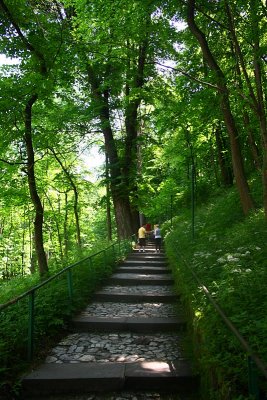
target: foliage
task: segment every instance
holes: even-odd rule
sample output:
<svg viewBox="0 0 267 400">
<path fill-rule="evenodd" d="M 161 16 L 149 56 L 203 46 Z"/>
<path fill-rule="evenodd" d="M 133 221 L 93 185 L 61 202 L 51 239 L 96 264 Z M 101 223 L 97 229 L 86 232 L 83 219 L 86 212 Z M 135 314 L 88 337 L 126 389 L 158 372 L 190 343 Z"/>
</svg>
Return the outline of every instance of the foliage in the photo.
<svg viewBox="0 0 267 400">
<path fill-rule="evenodd" d="M 262 210 L 257 211 L 244 219 L 240 205 L 237 200 L 237 194 L 235 190 L 220 193 L 218 197 L 212 197 L 205 206 L 197 208 L 195 223 L 195 239 L 192 238 L 191 216 L 189 211 L 175 217 L 172 229 L 169 222 L 164 225 L 166 250 L 170 258 L 178 289 L 182 294 L 191 320 L 196 359 L 202 375 L 202 383 L 204 396 L 213 400 L 238 399 L 241 394 L 247 399 L 247 366 L 246 353 L 236 338 L 230 331 L 205 295 L 201 285 L 206 287 L 213 298 L 255 352 L 266 364 L 267 356 L 266 329 L 267 325 L 266 314 L 267 299 L 266 292 L 266 239 L 266 223 Z M 262 392 L 266 394 L 267 387 L 264 379 L 260 380 Z M 192 271 L 198 277 L 198 281 L 193 277 Z M 258 186 L 254 181 L 254 187 Z"/>
<path fill-rule="evenodd" d="M 39 358 L 44 357 L 47 348 L 60 333 L 68 331 L 71 317 L 85 307 L 95 291 L 112 272 L 118 261 L 127 253 L 129 244 L 125 241 L 120 244 L 116 243 L 100 251 L 95 248 L 90 255 L 75 263 L 71 269 L 72 281 L 72 302 L 70 298 L 68 288 L 67 271 L 59 275 L 49 282 L 35 290 L 34 311 L 34 349 L 35 355 L 34 362 L 38 362 Z M 20 373 L 30 367 L 27 357 L 29 314 L 29 295 L 26 295 L 16 302 L 1 310 L 0 334 L 0 351 L 2 363 L 2 372 L 0 384 L 0 393 L 5 390 L 8 385 L 13 386 Z M 3 303 L 22 295 L 25 291 L 29 291 L 38 286 L 38 275 L 12 281 L 12 286 L 6 282 L 0 301 Z"/>
<path fill-rule="evenodd" d="M 259 285 L 253 272 L 245 271 L 244 263 L 253 271 L 253 259 L 259 260 L 260 251 L 256 251 L 249 242 L 258 242 L 260 235 L 265 238 L 264 222 L 258 234 L 261 217 L 259 209 L 264 205 L 265 219 L 267 214 L 266 91 L 266 9 L 263 1 L 204 1 L 194 7 L 196 1 L 98 0 L 62 0 L 58 2 L 2 0 L 0 5 L 1 27 L 0 52 L 19 61 L 14 66 L 1 66 L 0 99 L 0 283 L 4 302 L 20 288 L 22 292 L 36 282 L 37 256 L 34 230 L 36 205 L 30 195 L 28 155 L 25 137 L 25 108 L 36 94 L 37 99 L 32 108 L 30 133 L 34 159 L 36 190 L 43 208 L 43 260 L 48 261 L 50 275 L 91 251 L 98 242 L 104 243 L 108 236 L 107 221 L 112 220 L 113 235 L 129 233 L 137 222 L 139 212 L 153 223 L 170 220 L 170 225 L 183 224 L 179 236 L 186 256 L 201 272 L 214 293 L 227 306 L 227 300 L 243 295 L 238 283 L 249 286 L 249 282 Z M 83 152 L 95 144 L 105 151 L 107 160 L 105 178 L 94 182 L 90 175 L 90 167 L 82 161 Z M 196 241 L 189 244 L 188 235 L 192 234 L 190 210 L 193 186 L 196 190 L 195 201 L 198 208 L 195 230 Z M 190 27 L 189 12 L 193 6 L 194 21 L 205 37 L 210 53 L 204 51 Z M 256 212 L 245 221 L 243 214 L 252 208 Z M 107 201 L 110 195 L 113 199 L 110 216 Z M 196 257 L 191 261 L 190 246 L 195 249 Z M 238 306 L 228 306 L 229 313 L 235 313 Z M 201 307 L 207 309 L 204 300 L 197 298 Z M 266 278 L 261 270 L 257 270 L 257 277 Z M 251 305 L 244 301 L 249 311 L 254 303 L 251 299 Z M 213 251 L 206 253 L 207 242 Z M 238 317 L 242 326 L 242 312 Z M 247 243 L 238 245 L 240 239 Z M 245 252 L 236 249 L 246 247 Z M 233 265 L 240 262 L 235 271 Z M 44 297 L 52 297 L 44 291 Z"/>
</svg>

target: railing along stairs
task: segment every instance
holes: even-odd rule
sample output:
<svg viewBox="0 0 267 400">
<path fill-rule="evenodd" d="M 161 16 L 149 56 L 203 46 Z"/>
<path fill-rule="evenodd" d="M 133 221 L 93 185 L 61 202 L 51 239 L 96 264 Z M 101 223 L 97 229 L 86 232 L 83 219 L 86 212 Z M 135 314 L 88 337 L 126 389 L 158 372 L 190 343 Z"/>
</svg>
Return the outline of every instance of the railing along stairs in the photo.
<svg viewBox="0 0 267 400">
<path fill-rule="evenodd" d="M 260 400 L 260 392 L 258 382 L 259 371 L 266 380 L 267 378 L 267 367 L 266 365 L 253 350 L 251 347 L 238 330 L 225 314 L 222 309 L 214 299 L 212 295 L 209 291 L 207 287 L 202 283 L 197 275 L 193 270 L 188 263 L 184 258 L 179 249 L 176 249 L 178 257 L 181 259 L 191 273 L 198 285 L 198 286 L 204 293 L 207 298 L 221 318 L 224 323 L 232 333 L 238 340 L 241 346 L 245 352 L 247 356 L 248 383 L 248 392 L 252 399 L 256 400 Z"/>
<path fill-rule="evenodd" d="M 0 311 L 1 319 L 4 320 L 4 311 L 28 298 L 28 313 L 25 309 L 24 303 L 20 308 L 24 313 L 16 313 L 21 318 L 25 318 L 28 320 L 27 325 L 27 359 L 28 361 L 32 360 L 34 352 L 34 341 L 36 326 L 35 321 L 38 311 L 36 307 L 36 297 L 41 288 L 47 287 L 53 281 L 59 278 L 65 277 L 66 291 L 66 295 L 70 309 L 71 309 L 76 294 L 78 294 L 78 290 L 74 293 L 73 277 L 73 273 L 77 267 L 83 266 L 89 270 L 93 267 L 94 261 L 97 257 L 101 257 L 105 266 L 109 263 L 115 265 L 116 261 L 127 253 L 131 251 L 132 245 L 132 238 L 129 239 L 115 242 L 103 250 L 82 259 L 75 263 L 66 267 L 59 272 L 45 280 L 19 296 L 3 304 L 0 304 Z M 17 321 L 17 327 L 24 324 Z M 23 338 L 23 332 L 21 332 L 21 338 Z"/>
</svg>

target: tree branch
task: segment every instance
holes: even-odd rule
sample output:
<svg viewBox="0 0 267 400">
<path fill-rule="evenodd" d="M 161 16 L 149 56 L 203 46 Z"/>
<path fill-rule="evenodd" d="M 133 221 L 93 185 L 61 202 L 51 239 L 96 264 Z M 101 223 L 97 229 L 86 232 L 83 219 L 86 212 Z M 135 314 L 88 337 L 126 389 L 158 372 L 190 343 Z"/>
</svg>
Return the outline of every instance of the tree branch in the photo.
<svg viewBox="0 0 267 400">
<path fill-rule="evenodd" d="M 41 66 L 41 70 L 42 74 L 46 74 L 47 73 L 47 69 L 45 60 L 43 54 L 38 51 L 27 39 L 22 32 L 14 17 L 5 3 L 4 0 L 0 0 L 0 6 L 3 10 L 7 16 L 11 24 L 12 24 L 16 31 L 18 35 L 21 39 L 25 47 L 34 54 L 39 59 Z"/>
<path fill-rule="evenodd" d="M 10 161 L 3 159 L 0 158 L 0 162 L 3 162 L 10 165 L 26 165 L 26 162 L 20 162 Z"/>
<path fill-rule="evenodd" d="M 176 68 L 169 66 L 164 65 L 158 62 L 156 62 L 156 64 L 161 66 L 165 68 L 173 70 L 175 72 L 181 73 L 183 75 L 187 77 L 191 80 L 195 81 L 201 84 L 201 85 L 211 87 L 212 89 L 221 90 L 219 87 L 210 83 L 199 79 L 182 70 L 178 68 Z"/>
</svg>

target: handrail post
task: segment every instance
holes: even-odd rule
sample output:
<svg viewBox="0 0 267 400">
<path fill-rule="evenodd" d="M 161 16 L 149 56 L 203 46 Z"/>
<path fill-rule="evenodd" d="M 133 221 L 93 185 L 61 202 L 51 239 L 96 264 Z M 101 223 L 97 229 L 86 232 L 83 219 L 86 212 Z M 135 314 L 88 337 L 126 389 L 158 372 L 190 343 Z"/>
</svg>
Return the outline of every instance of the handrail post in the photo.
<svg viewBox="0 0 267 400">
<path fill-rule="evenodd" d="M 249 354 L 247 358 L 248 364 L 248 380 L 249 394 L 252 395 L 255 400 L 259 400 L 259 393 L 258 380 L 258 376 L 257 371 L 255 367 L 255 363 L 250 355 Z"/>
<path fill-rule="evenodd" d="M 31 361 L 33 357 L 34 339 L 34 291 L 31 291 L 29 294 L 29 313 L 28 332 L 28 360 Z"/>
<path fill-rule="evenodd" d="M 70 303 L 72 303 L 73 297 L 73 287 L 72 276 L 72 272 L 70 268 L 67 272 L 67 276 L 68 290 L 69 295 Z"/>
</svg>

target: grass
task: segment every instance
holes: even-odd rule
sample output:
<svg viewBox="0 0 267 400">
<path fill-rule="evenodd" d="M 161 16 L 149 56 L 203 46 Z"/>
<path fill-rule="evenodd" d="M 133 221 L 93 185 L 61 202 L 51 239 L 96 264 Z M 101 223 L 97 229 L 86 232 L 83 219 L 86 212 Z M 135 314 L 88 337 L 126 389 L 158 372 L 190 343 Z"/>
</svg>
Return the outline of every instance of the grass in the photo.
<svg viewBox="0 0 267 400">
<path fill-rule="evenodd" d="M 208 300 L 201 288 L 200 282 L 207 287 L 213 298 L 249 344 L 265 363 L 267 363 L 267 319 L 266 315 L 267 303 L 267 224 L 262 210 L 258 210 L 245 218 L 242 213 L 236 191 L 228 190 L 205 205 L 197 209 L 195 221 L 195 238 L 192 240 L 192 229 L 190 212 L 188 211 L 173 219 L 173 229 L 168 222 L 164 225 L 166 250 L 176 277 L 177 286 L 183 295 L 191 322 L 194 339 L 194 350 L 202 378 L 202 391 L 205 399 L 218 400 L 234 400 L 249 399 L 247 384 L 247 366 L 246 355 L 236 338 L 225 325 Z M 266 396 L 267 390 L 266 383 L 260 373 L 260 388 L 262 396 Z M 199 283 L 194 279 L 191 269 L 199 279 Z"/>
</svg>

